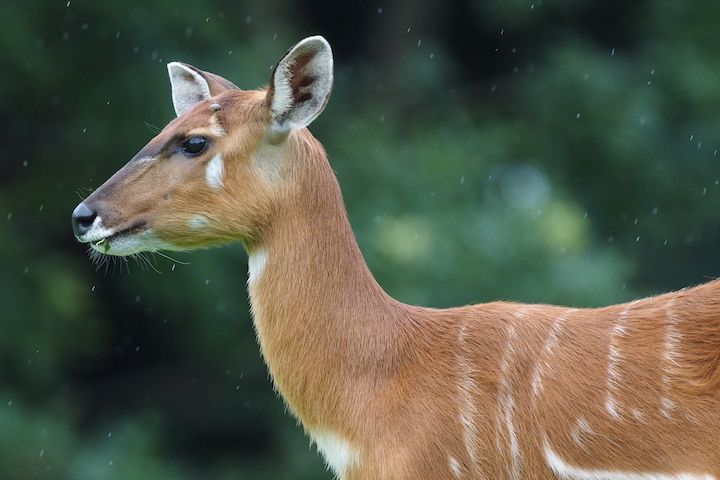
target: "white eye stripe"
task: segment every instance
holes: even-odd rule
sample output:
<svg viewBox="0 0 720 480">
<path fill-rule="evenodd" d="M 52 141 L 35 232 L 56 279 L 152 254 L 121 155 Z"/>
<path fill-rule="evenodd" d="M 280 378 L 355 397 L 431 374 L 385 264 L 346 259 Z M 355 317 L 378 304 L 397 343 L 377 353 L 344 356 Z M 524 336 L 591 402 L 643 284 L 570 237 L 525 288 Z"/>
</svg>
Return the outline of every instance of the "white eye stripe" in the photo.
<svg viewBox="0 0 720 480">
<path fill-rule="evenodd" d="M 134 160 L 138 163 L 149 163 L 154 161 L 158 158 L 154 157 L 145 157 Z"/>
</svg>

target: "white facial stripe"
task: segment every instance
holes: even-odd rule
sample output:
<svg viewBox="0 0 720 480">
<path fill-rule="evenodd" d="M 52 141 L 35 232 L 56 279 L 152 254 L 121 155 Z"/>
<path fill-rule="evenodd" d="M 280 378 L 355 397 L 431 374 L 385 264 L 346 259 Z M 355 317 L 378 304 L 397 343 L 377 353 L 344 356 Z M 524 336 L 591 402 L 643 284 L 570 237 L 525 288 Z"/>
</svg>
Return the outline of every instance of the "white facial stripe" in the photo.
<svg viewBox="0 0 720 480">
<path fill-rule="evenodd" d="M 209 186 L 214 189 L 221 189 L 223 186 L 224 162 L 223 164 L 222 154 L 217 154 L 208 164 L 206 168 L 206 180 Z"/>
<path fill-rule="evenodd" d="M 188 222 L 188 226 L 193 229 L 201 229 L 207 227 L 210 223 L 209 218 L 203 215 L 196 215 L 192 216 Z"/>
<path fill-rule="evenodd" d="M 158 158 L 154 157 L 141 157 L 143 158 L 136 159 L 135 162 L 140 163 L 147 163 L 155 161 Z"/>
</svg>

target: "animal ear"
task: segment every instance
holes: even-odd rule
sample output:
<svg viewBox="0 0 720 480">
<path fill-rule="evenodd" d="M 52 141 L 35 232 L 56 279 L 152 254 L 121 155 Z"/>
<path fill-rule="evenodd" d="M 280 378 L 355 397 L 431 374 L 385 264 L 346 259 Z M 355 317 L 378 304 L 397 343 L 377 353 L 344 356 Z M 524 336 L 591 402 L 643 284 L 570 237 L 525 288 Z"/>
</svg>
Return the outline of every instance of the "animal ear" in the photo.
<svg viewBox="0 0 720 480">
<path fill-rule="evenodd" d="M 333 60 L 331 48 L 328 42 L 321 36 L 313 36 L 303 40 L 290 49 L 280 60 L 273 70 L 267 94 L 267 99 L 276 127 L 280 130 L 298 129 L 307 126 L 322 112 L 329 98 L 333 82 Z"/>
<path fill-rule="evenodd" d="M 234 89 L 239 89 L 233 83 L 221 77 L 195 68 L 189 65 L 178 62 L 172 62 L 167 65 L 169 75 L 172 89 L 172 95 L 174 108 L 178 117 L 191 109 L 199 102 L 217 95 L 227 90 Z"/>
</svg>

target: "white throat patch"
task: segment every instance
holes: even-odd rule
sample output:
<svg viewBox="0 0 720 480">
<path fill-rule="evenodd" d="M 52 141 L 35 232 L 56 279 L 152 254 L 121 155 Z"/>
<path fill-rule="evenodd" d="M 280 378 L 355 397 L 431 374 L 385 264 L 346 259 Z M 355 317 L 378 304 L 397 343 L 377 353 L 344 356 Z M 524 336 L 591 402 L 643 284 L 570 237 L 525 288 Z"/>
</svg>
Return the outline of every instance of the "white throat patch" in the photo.
<svg viewBox="0 0 720 480">
<path fill-rule="evenodd" d="M 211 188 L 216 189 L 221 189 L 223 185 L 224 166 L 223 159 L 221 154 L 217 154 L 207 165 L 205 175 L 206 181 Z"/>
<path fill-rule="evenodd" d="M 263 272 L 267 263 L 268 255 L 266 251 L 262 249 L 251 252 L 248 257 L 248 283 L 252 285 L 252 284 L 256 282 Z"/>
<path fill-rule="evenodd" d="M 318 449 L 322 454 L 328 466 L 338 477 L 343 478 L 347 474 L 347 470 L 355 466 L 359 462 L 360 458 L 359 452 L 346 440 L 330 432 L 325 432 L 321 433 L 310 433 Z"/>
</svg>

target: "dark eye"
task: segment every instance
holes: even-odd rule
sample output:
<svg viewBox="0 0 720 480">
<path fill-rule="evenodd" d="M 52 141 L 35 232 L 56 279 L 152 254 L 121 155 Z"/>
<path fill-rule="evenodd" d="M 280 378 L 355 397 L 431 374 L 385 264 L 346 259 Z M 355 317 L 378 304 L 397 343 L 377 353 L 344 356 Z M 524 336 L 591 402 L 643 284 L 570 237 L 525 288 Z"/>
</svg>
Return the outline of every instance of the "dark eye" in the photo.
<svg viewBox="0 0 720 480">
<path fill-rule="evenodd" d="M 206 148 L 208 144 L 208 140 L 206 138 L 198 136 L 192 136 L 185 140 L 181 145 L 182 150 L 185 154 L 194 156 L 199 154 L 203 152 Z"/>
</svg>

